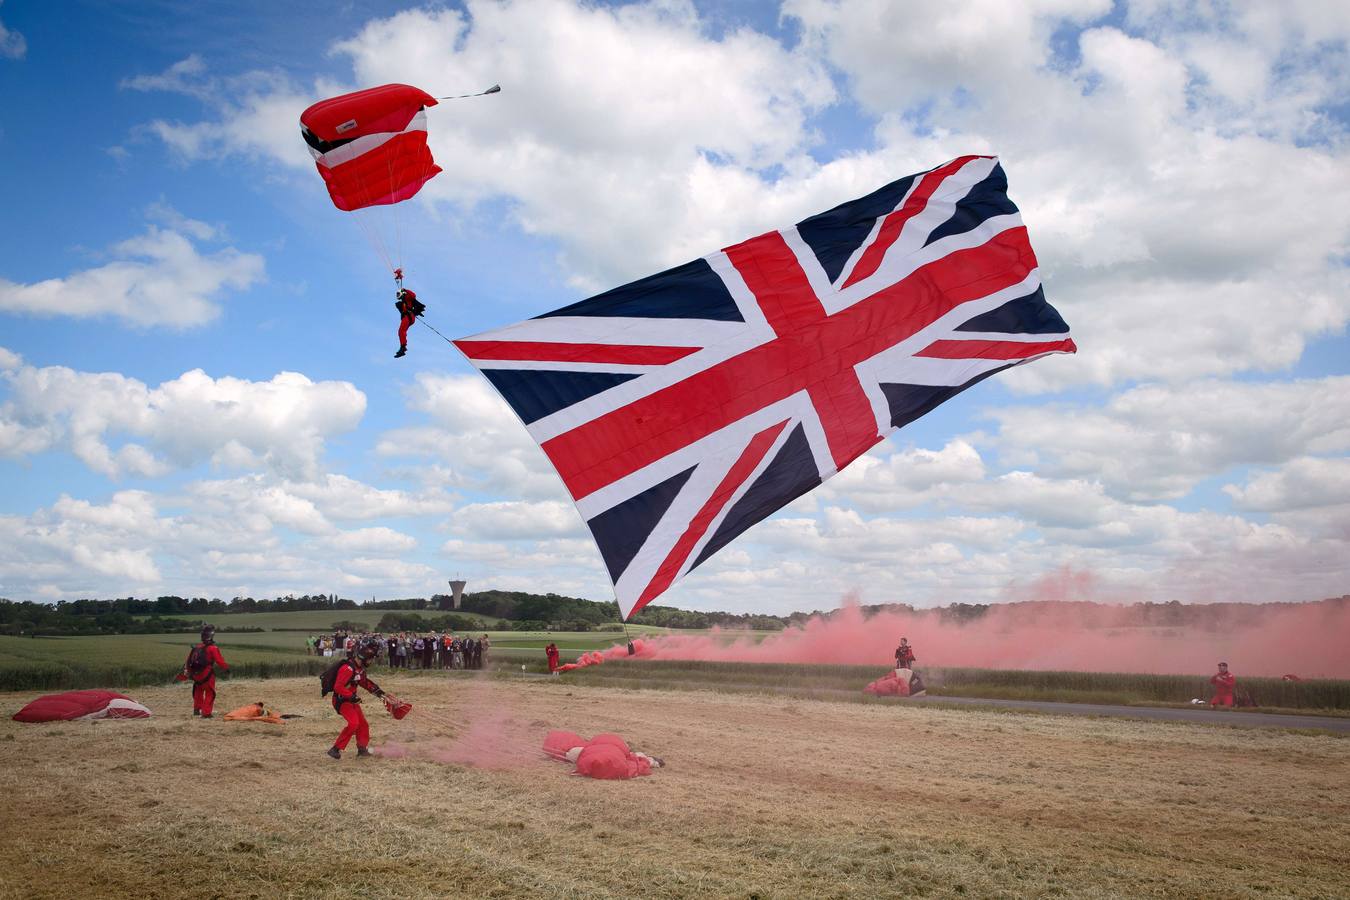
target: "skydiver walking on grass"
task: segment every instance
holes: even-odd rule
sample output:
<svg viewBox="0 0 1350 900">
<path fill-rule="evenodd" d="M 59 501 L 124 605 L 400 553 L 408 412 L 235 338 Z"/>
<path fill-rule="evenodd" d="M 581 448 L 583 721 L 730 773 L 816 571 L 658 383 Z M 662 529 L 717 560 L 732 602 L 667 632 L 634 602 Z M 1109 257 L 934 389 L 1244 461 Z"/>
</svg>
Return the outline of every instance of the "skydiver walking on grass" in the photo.
<svg viewBox="0 0 1350 900">
<path fill-rule="evenodd" d="M 348 745 L 352 737 L 356 737 L 358 757 L 369 756 L 369 725 L 360 706 L 358 688 L 364 688 L 379 698 L 384 699 L 384 691 L 367 677 L 366 668 L 378 654 L 378 647 L 374 638 L 363 638 L 349 654 L 347 659 L 337 665 L 331 686 L 334 708 L 346 721 L 346 725 L 327 754 L 334 759 L 340 759 L 341 753 Z"/>
</svg>

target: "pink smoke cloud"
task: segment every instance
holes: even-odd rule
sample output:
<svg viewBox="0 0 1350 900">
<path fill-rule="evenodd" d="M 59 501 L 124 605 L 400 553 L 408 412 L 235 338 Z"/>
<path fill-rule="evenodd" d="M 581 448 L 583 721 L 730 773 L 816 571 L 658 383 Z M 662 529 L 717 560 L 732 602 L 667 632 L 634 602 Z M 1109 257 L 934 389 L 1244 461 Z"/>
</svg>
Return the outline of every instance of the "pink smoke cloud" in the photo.
<svg viewBox="0 0 1350 900">
<path fill-rule="evenodd" d="M 661 635 L 634 642 L 637 658 L 771 663 L 893 665 L 894 651 L 901 637 L 907 637 L 917 656 L 916 666 L 1181 674 L 1211 674 L 1220 659 L 1229 662 L 1233 672 L 1252 676 L 1350 678 L 1350 601 L 1244 607 L 1227 604 L 1188 609 L 1190 624 L 1169 626 L 1145 623 L 1145 611 L 1140 607 L 1052 601 L 993 606 L 983 617 L 964 624 L 945 620 L 930 611 L 887 610 L 868 616 L 851 601 L 830 616 L 815 616 L 799 626 L 760 639 L 736 632 L 689 635 Z M 625 644 L 602 651 L 606 661 L 628 657 Z"/>
</svg>

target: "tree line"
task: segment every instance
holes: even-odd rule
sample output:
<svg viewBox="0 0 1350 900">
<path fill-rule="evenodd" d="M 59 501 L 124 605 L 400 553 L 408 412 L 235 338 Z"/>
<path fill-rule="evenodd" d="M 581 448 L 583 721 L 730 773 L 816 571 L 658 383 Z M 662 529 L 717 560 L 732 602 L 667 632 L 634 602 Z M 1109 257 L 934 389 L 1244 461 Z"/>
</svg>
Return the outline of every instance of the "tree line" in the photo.
<svg viewBox="0 0 1350 900">
<path fill-rule="evenodd" d="M 489 590 L 464 594 L 456 611 L 451 595 L 359 602 L 332 594 L 318 593 L 257 600 L 248 596 L 224 600 L 167 595 L 151 598 L 81 599 L 50 604 L 0 598 L 0 634 L 36 634 L 163 633 L 197 631 L 204 619 L 235 613 L 253 612 L 387 610 L 378 627 L 379 631 L 485 630 L 488 619 L 502 620 L 493 630 L 618 631 L 620 618 L 615 601 L 595 601 L 552 594 Z M 920 611 L 903 604 L 862 606 L 865 615 L 902 610 L 917 616 L 934 616 L 944 623 L 962 624 L 979 620 L 995 608 L 1014 609 L 1021 615 L 1055 617 L 1072 608 L 1080 622 L 1099 617 L 1104 625 L 1223 627 L 1252 622 L 1272 607 L 1300 605 L 1285 603 L 1251 604 L 1228 603 L 1184 604 L 1177 601 L 1136 603 L 1126 607 L 1074 601 L 1030 601 L 1000 605 L 956 603 Z M 795 612 L 787 615 L 693 611 L 661 606 L 646 606 L 628 621 L 637 624 L 682 629 L 720 628 L 777 632 L 813 617 L 829 618 L 840 611 Z M 241 628 L 216 621 L 222 631 L 260 631 L 264 628 Z M 1322 601 L 1331 604 L 1350 604 L 1350 596 Z M 415 613 L 431 610 L 442 614 L 427 619 Z"/>
</svg>

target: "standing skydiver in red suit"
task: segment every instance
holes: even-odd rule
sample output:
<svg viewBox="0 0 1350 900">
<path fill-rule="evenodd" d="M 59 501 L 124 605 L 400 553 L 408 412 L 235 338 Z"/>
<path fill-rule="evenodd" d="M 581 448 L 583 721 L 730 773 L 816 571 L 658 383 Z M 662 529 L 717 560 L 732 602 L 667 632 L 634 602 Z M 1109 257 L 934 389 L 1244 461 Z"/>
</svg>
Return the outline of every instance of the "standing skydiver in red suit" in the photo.
<svg viewBox="0 0 1350 900">
<path fill-rule="evenodd" d="M 380 698 L 384 698 L 384 691 L 369 679 L 366 673 L 367 665 L 379 654 L 375 638 L 366 637 L 361 639 L 345 661 L 338 666 L 333 683 L 333 707 L 346 721 L 346 725 L 327 754 L 337 760 L 354 735 L 356 739 L 358 756 L 369 756 L 369 726 L 361 708 L 357 688 L 364 688 Z"/>
<path fill-rule="evenodd" d="M 1230 707 L 1234 706 L 1234 690 L 1236 678 L 1229 670 L 1227 662 L 1218 662 L 1218 672 L 1209 679 L 1214 688 L 1214 694 L 1210 701 L 1212 709 L 1219 706 Z"/>
<path fill-rule="evenodd" d="M 209 624 L 204 626 L 201 632 L 201 642 L 193 647 L 188 656 L 184 672 L 193 683 L 193 715 L 211 719 L 216 694 L 215 687 L 215 666 L 219 666 L 226 671 L 230 670 L 214 640 L 215 627 Z"/>
</svg>

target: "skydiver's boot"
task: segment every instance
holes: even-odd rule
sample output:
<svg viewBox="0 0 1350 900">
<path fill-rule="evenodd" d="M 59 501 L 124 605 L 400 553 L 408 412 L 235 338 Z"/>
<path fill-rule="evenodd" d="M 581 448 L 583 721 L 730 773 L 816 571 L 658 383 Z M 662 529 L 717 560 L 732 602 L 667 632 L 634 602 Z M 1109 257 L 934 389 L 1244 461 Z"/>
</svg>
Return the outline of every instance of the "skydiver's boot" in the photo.
<svg viewBox="0 0 1350 900">
<path fill-rule="evenodd" d="M 398 351 L 394 355 L 395 358 L 400 358 L 406 355 L 407 349 L 406 345 L 401 345 Z"/>
<path fill-rule="evenodd" d="M 357 753 L 358 757 L 367 757 L 372 755 L 368 747 L 358 746 Z"/>
<path fill-rule="evenodd" d="M 341 752 L 335 745 L 327 751 L 327 755 L 336 760 L 341 759 Z"/>
</svg>

